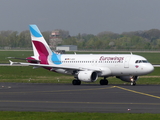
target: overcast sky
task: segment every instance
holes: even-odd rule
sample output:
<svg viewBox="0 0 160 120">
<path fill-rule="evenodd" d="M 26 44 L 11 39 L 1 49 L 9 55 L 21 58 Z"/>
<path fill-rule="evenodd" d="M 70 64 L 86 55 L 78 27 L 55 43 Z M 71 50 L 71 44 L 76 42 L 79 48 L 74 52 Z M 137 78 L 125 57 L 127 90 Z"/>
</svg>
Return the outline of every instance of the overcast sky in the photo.
<svg viewBox="0 0 160 120">
<path fill-rule="evenodd" d="M 69 31 L 70 35 L 78 35 L 78 33 L 97 34 L 104 31 L 110 31 L 116 33 L 128 32 L 133 31 L 155 29 L 160 29 L 160 0 L 0 0 L 0 30 L 12 30 L 22 32 L 20 31 L 28 30 L 28 24 L 37 24 L 41 31 L 49 31 L 57 29 L 60 29 Z"/>
</svg>

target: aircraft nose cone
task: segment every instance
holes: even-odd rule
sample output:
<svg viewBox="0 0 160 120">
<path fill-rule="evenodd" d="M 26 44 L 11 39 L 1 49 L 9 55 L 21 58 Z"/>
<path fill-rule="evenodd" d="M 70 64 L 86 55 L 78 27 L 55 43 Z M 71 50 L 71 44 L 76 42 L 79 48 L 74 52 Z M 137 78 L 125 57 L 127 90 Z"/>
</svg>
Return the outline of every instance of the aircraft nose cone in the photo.
<svg viewBox="0 0 160 120">
<path fill-rule="evenodd" d="M 154 71 L 154 68 L 152 64 L 150 64 L 150 66 L 149 64 L 147 68 L 148 72 L 149 73 L 150 73 Z"/>
<path fill-rule="evenodd" d="M 153 72 L 154 68 L 152 64 L 148 63 L 150 64 L 144 64 L 142 68 L 141 69 L 144 74 L 148 74 L 152 72 Z"/>
</svg>

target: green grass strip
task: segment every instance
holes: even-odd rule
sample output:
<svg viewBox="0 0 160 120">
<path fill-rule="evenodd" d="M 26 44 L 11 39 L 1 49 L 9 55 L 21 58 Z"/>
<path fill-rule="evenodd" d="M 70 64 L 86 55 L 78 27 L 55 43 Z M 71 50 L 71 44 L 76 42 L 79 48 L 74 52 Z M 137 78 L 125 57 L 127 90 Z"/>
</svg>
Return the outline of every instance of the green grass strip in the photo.
<svg viewBox="0 0 160 120">
<path fill-rule="evenodd" d="M 0 120 L 156 120 L 160 119 L 160 114 L 151 114 L 147 113 L 143 114 L 123 113 L 72 113 L 54 112 L 13 112 L 1 111 L 0 114 Z"/>
</svg>

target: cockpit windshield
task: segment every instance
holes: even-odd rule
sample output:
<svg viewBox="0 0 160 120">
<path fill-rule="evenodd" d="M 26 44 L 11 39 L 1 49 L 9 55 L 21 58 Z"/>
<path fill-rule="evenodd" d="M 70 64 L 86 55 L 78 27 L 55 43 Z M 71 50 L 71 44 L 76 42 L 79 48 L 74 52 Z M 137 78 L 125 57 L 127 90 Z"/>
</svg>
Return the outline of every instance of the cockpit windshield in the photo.
<svg viewBox="0 0 160 120">
<path fill-rule="evenodd" d="M 135 63 L 150 63 L 146 60 L 136 60 Z"/>
</svg>

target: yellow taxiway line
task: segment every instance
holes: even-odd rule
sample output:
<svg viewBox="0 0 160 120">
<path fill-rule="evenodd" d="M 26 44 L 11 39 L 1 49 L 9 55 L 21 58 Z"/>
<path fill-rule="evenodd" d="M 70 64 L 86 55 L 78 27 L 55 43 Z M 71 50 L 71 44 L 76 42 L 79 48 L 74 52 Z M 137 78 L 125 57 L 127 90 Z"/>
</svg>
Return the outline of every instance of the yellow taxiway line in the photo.
<svg viewBox="0 0 160 120">
<path fill-rule="evenodd" d="M 128 89 L 122 87 L 116 86 L 113 87 L 117 88 L 127 91 L 139 94 L 151 97 L 155 98 L 160 99 L 160 97 L 158 96 L 153 95 L 149 94 L 136 91 Z"/>
</svg>

